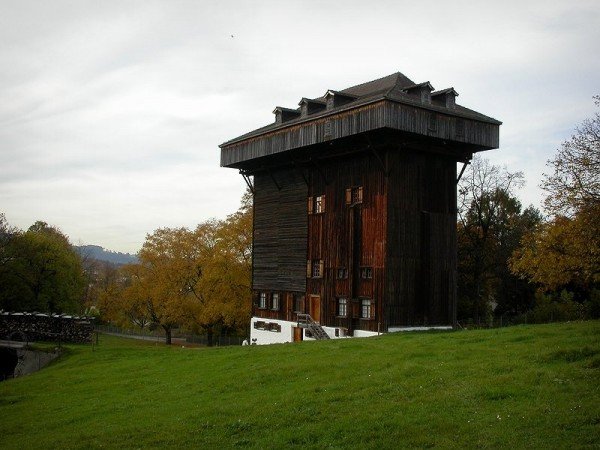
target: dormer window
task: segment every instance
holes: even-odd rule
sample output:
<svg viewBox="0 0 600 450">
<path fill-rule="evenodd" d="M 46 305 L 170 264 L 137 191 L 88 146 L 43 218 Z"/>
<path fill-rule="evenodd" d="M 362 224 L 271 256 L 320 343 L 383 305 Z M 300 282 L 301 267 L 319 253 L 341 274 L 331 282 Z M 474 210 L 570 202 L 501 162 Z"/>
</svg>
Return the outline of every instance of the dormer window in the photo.
<svg viewBox="0 0 600 450">
<path fill-rule="evenodd" d="M 276 107 L 273 112 L 275 115 L 275 123 L 283 123 L 296 118 L 300 117 L 301 113 L 299 110 L 292 109 L 281 107 Z"/>
<path fill-rule="evenodd" d="M 325 93 L 326 108 L 330 109 L 344 105 L 349 103 L 353 101 L 357 98 L 355 95 L 349 94 L 344 93 L 332 90 L 328 90 L 326 94 Z"/>
<path fill-rule="evenodd" d="M 404 88 L 404 91 L 411 96 L 417 99 L 421 102 L 427 104 L 431 104 L 431 93 L 434 89 L 432 85 L 428 82 L 417 84 Z"/>
<path fill-rule="evenodd" d="M 321 100 L 314 100 L 303 98 L 299 103 L 301 114 L 302 117 L 322 111 L 326 110 L 326 102 Z"/>
<path fill-rule="evenodd" d="M 431 93 L 431 100 L 433 104 L 447 108 L 451 109 L 455 109 L 456 104 L 455 99 L 459 94 L 453 88 L 450 88 L 439 91 Z"/>
</svg>

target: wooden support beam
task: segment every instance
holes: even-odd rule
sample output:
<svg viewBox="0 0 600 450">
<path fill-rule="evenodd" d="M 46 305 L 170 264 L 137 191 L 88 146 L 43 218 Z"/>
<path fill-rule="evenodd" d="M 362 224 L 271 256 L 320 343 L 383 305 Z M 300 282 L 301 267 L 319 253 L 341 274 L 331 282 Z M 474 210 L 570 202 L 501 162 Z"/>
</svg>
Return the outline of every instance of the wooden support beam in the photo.
<svg viewBox="0 0 600 450">
<path fill-rule="evenodd" d="M 386 165 L 376 150 L 373 146 L 369 145 L 369 147 L 368 147 L 376 158 L 380 165 L 384 173 L 384 175 L 387 179 L 389 172 Z"/>
<path fill-rule="evenodd" d="M 267 169 L 268 172 L 273 182 L 279 191 L 281 190 L 281 186 L 277 183 L 277 181 L 274 176 L 272 172 L 272 171 Z"/>
<path fill-rule="evenodd" d="M 309 184 L 308 179 L 307 179 L 303 168 L 299 166 L 295 160 L 292 160 L 292 163 L 295 168 L 299 171 L 304 181 L 308 188 Z"/>
<path fill-rule="evenodd" d="M 242 176 L 247 185 L 250 190 L 253 195 L 254 193 L 254 187 L 250 179 L 249 175 L 244 172 L 241 169 L 239 172 Z"/>
<path fill-rule="evenodd" d="M 458 177 L 456 181 L 456 184 L 458 184 L 468 164 L 470 164 L 470 160 L 466 160 L 465 162 L 464 160 L 463 166 Z"/>
<path fill-rule="evenodd" d="M 312 158 L 310 160 L 311 162 L 315 167 L 324 181 L 327 186 L 329 184 L 325 174 L 324 173 L 321 169 L 321 167 L 317 164 L 317 160 Z"/>
</svg>

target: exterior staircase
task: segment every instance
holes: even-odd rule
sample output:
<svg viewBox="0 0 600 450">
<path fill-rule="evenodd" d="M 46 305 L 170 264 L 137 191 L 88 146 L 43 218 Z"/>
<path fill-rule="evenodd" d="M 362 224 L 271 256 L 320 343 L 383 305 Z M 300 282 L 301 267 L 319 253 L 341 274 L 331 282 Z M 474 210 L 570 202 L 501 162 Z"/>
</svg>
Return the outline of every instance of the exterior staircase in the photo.
<svg viewBox="0 0 600 450">
<path fill-rule="evenodd" d="M 315 322 L 309 314 L 298 314 L 298 325 L 302 328 L 306 328 L 316 340 L 325 340 L 330 339 L 329 335 L 324 330 L 319 323 Z"/>
</svg>

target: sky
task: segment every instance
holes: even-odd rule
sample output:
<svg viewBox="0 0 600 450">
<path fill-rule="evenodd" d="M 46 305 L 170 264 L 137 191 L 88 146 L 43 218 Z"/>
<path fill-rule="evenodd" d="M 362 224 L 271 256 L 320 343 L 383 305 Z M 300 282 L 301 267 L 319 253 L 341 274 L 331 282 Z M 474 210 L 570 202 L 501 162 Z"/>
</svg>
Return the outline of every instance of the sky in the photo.
<svg viewBox="0 0 600 450">
<path fill-rule="evenodd" d="M 543 192 L 538 188 L 547 161 L 581 122 L 596 111 L 592 97 L 600 92 L 600 3 L 596 1 L 389 1 L 227 1 L 0 1 L 0 208 L 10 225 L 25 229 L 39 219 L 60 228 L 76 244 L 96 244 L 115 251 L 137 253 L 147 234 L 160 227 L 191 227 L 210 218 L 223 218 L 237 209 L 246 184 L 236 170 L 219 168 L 219 144 L 272 122 L 274 106 L 295 107 L 302 97 L 318 97 L 330 89 L 338 90 L 400 71 L 416 82 L 430 81 L 436 90 L 452 86 L 459 92 L 457 103 L 502 121 L 499 149 L 484 153 L 491 162 L 525 174 L 526 186 L 517 193 L 523 204 L 541 207 Z"/>
</svg>

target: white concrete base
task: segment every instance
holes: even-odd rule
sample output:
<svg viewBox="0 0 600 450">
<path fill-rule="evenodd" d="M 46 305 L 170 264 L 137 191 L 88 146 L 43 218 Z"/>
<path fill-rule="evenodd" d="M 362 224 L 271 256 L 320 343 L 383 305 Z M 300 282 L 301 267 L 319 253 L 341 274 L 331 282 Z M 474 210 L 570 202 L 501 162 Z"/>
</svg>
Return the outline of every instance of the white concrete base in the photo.
<svg viewBox="0 0 600 450">
<path fill-rule="evenodd" d="M 250 345 L 261 345 L 294 342 L 294 330 L 297 326 L 297 322 L 288 321 L 255 317 L 251 317 L 250 340 Z M 355 330 L 353 336 L 346 336 L 346 328 L 324 326 L 323 329 L 328 334 L 331 339 L 344 339 L 352 337 L 367 337 L 376 336 L 381 333 L 359 330 Z M 306 331 L 303 327 L 302 332 L 302 339 L 308 341 L 314 341 L 315 339 L 307 336 Z M 265 325 L 256 328 L 257 322 L 261 322 Z"/>
<path fill-rule="evenodd" d="M 294 328 L 298 323 L 287 321 L 254 317 L 251 318 L 250 339 L 250 345 L 261 345 L 293 342 L 294 336 Z M 273 331 L 265 329 L 259 329 L 255 327 L 256 322 L 264 322 L 267 324 L 276 324 L 281 327 L 281 331 Z"/>
<path fill-rule="evenodd" d="M 451 330 L 454 328 L 451 326 L 423 326 L 419 327 L 389 327 L 387 331 L 391 333 L 396 332 L 418 331 L 441 330 Z"/>
<path fill-rule="evenodd" d="M 372 331 L 358 330 L 354 330 L 354 334 L 353 332 L 354 337 L 370 337 L 377 336 L 383 334 L 383 333 L 374 332 Z"/>
</svg>

